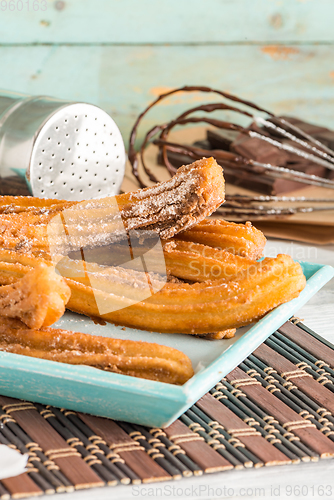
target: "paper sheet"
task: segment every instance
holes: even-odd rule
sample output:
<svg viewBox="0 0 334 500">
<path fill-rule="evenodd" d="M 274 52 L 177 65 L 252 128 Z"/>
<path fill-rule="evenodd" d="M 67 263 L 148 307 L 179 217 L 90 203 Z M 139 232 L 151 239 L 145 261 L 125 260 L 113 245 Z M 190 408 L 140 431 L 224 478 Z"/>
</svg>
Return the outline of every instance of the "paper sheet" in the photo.
<svg viewBox="0 0 334 500">
<path fill-rule="evenodd" d="M 28 460 L 28 455 L 23 455 L 9 447 L 5 445 L 0 445 L 0 479 L 3 479 L 16 476 L 25 472 L 25 468 Z"/>
</svg>

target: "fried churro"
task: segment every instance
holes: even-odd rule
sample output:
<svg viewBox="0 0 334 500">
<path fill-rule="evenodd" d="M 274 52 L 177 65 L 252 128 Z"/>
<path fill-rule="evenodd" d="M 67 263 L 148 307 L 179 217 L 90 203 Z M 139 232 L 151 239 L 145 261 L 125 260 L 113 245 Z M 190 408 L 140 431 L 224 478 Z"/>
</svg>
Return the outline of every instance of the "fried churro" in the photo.
<svg viewBox="0 0 334 500">
<path fill-rule="evenodd" d="M 29 327 L 37 329 L 46 326 L 50 326 L 60 318 L 65 312 L 65 306 L 70 297 L 70 290 L 62 277 L 55 273 L 53 268 L 40 262 L 35 269 L 31 270 L 21 279 L 15 283 L 10 285 L 0 287 L 0 316 L 19 319 Z"/>
<path fill-rule="evenodd" d="M 40 330 L 32 329 L 27 329 L 23 323 L 17 320 L 0 318 L 0 351 L 7 352 L 75 365 L 86 365 L 106 371 L 173 384 L 182 385 L 194 374 L 190 359 L 183 353 L 173 348 L 153 343 L 116 339 L 44 327 Z"/>
<path fill-rule="evenodd" d="M 145 300 L 134 304 L 132 299 L 116 293 L 105 292 L 98 276 L 92 287 L 69 278 L 65 278 L 71 290 L 71 297 L 67 306 L 70 310 L 92 317 L 100 317 L 109 322 L 145 330 L 170 333 L 203 334 L 218 332 L 246 325 L 261 317 L 275 307 L 296 297 L 304 287 L 306 282 L 300 265 L 286 255 L 280 255 L 275 258 L 267 258 L 260 262 L 256 262 L 232 277 L 192 284 L 182 283 L 167 283 L 161 290 Z M 6 274 L 6 280 L 14 273 L 24 273 L 25 266 L 36 266 L 41 259 L 21 257 L 19 253 L 0 251 L 0 278 Z M 111 312 L 104 314 L 99 313 L 98 302 L 111 307 Z M 14 269 L 7 266 L 14 263 Z M 124 281 L 121 286 L 128 287 Z M 131 290 L 134 286 L 128 285 Z"/>
<path fill-rule="evenodd" d="M 249 222 L 242 224 L 238 224 L 221 220 L 206 219 L 200 222 L 195 226 L 176 235 L 176 239 L 191 242 L 198 243 L 221 249 L 240 256 L 255 260 L 262 257 L 264 248 L 266 243 L 266 239 L 262 232 L 257 229 Z"/>
<path fill-rule="evenodd" d="M 163 247 L 167 272 L 172 275 L 185 280 L 201 282 L 223 278 L 229 278 L 235 275 L 242 270 L 248 268 L 255 262 L 248 258 L 233 254 L 227 251 L 188 241 L 174 239 L 164 242 Z"/>
<path fill-rule="evenodd" d="M 201 337 L 206 339 L 207 340 L 214 340 L 229 339 L 234 337 L 236 332 L 236 329 L 234 328 L 232 329 L 231 329 L 219 332 L 210 333 L 203 335 L 201 335 Z"/>
<path fill-rule="evenodd" d="M 84 247 L 102 246 L 121 238 L 126 238 L 127 231 L 136 230 L 147 230 L 155 232 L 163 238 L 171 238 L 180 231 L 191 227 L 216 210 L 224 202 L 224 178 L 221 168 L 213 158 L 199 160 L 179 169 L 177 174 L 171 179 L 148 188 L 108 198 L 83 202 L 60 202 L 56 200 L 48 200 L 43 208 L 41 201 L 31 198 L 26 201 L 17 198 L 17 207 L 13 208 L 14 200 L 5 196 L 0 207 L 0 247 L 26 251 L 43 251 L 49 253 L 56 248 L 59 253 L 64 253 Z"/>
<path fill-rule="evenodd" d="M 163 289 L 142 302 L 132 304 L 122 297 L 112 296 L 112 303 L 118 304 L 118 309 L 103 315 L 104 319 L 114 323 L 146 330 L 170 333 L 174 332 L 200 334 L 220 331 L 246 325 L 261 317 L 275 307 L 296 297 L 305 285 L 305 279 L 300 266 L 287 256 L 279 256 L 275 259 L 267 259 L 238 274 L 233 281 L 219 280 L 190 285 L 186 284 L 167 284 Z M 93 289 L 78 283 L 73 286 L 69 284 L 72 293 L 69 305 L 71 310 L 92 316 L 98 316 L 97 302 L 108 300 L 104 292 L 97 289 Z"/>
<path fill-rule="evenodd" d="M 11 285 L 41 264 L 51 267 L 55 262 L 57 271 L 63 276 L 71 291 L 68 309 L 92 317 L 99 317 L 112 323 L 150 331 L 204 335 L 208 338 L 227 338 L 233 335 L 237 327 L 246 325 L 261 317 L 275 307 L 296 297 L 306 284 L 300 265 L 286 255 L 255 262 L 262 254 L 266 240 L 263 234 L 248 223 L 240 224 L 204 219 L 224 201 L 224 182 L 221 169 L 211 157 L 180 168 L 175 176 L 170 180 L 136 192 L 103 199 L 77 203 L 54 200 L 44 200 L 4 197 L 0 203 L 0 284 Z M 161 239 L 168 276 L 173 276 L 174 282 L 168 282 L 161 269 L 162 248 L 149 242 L 147 251 L 141 239 L 150 238 L 149 234 Z M 136 254 L 127 260 L 122 243 L 131 239 L 131 248 Z M 147 263 L 148 249 L 151 257 L 149 269 L 136 267 L 141 258 Z M 121 257 L 117 262 L 103 262 L 114 245 L 114 252 L 110 259 Z M 86 255 L 92 257 L 92 261 L 83 259 Z"/>
<path fill-rule="evenodd" d="M 59 207 L 65 208 L 65 205 L 71 206 L 71 203 L 63 200 L 50 199 L 31 197 L 33 196 L 12 196 L 7 195 L 3 196 L 0 196 L 0 214 L 10 214 L 26 212 L 32 212 L 37 214 L 42 213 L 50 209 L 55 210 Z"/>
<path fill-rule="evenodd" d="M 173 238 L 169 240 L 161 240 L 163 255 L 160 247 L 155 253 L 150 242 L 145 240 L 141 245 L 135 247 L 137 253 L 145 259 L 150 251 L 149 265 L 147 266 L 151 272 L 165 274 L 189 281 L 198 282 L 235 276 L 239 271 L 252 265 L 254 261 L 248 258 L 235 255 L 229 252 L 197 243 L 184 241 Z M 124 262 L 124 257 L 129 253 L 127 245 L 114 244 L 102 247 L 94 248 L 92 252 L 85 251 L 86 269 L 88 273 L 99 273 L 101 278 L 111 272 L 112 267 L 119 266 L 126 267 L 131 266 L 131 261 Z M 73 263 L 83 257 L 79 252 L 70 253 L 70 259 L 64 259 L 56 266 L 62 275 L 72 277 L 66 273 L 73 266 L 80 266 L 78 262 Z M 78 281 L 87 284 L 81 277 Z M 100 268 L 94 264 L 101 264 Z"/>
</svg>

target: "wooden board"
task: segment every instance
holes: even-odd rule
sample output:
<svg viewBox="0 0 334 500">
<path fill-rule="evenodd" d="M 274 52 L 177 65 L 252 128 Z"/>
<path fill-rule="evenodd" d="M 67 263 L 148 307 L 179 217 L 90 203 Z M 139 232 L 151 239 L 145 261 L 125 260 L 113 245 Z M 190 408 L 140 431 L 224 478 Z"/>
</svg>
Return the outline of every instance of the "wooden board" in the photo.
<svg viewBox="0 0 334 500">
<path fill-rule="evenodd" d="M 334 3 L 330 0 L 291 0 L 283 2 L 276 0 L 212 0 L 208 1 L 194 0 L 159 2 L 151 0 L 96 0 L 76 0 L 58 1 L 30 0 L 28 9 L 27 0 L 8 2 L 0 5 L 0 43 L 116 43 L 131 44 L 180 43 L 207 43 L 244 42 L 257 41 L 266 42 L 270 40 L 297 42 L 333 42 L 334 37 L 331 14 Z"/>
<path fill-rule="evenodd" d="M 161 92 L 185 84 L 206 84 L 235 93 L 253 100 L 277 113 L 294 114 L 306 119 L 334 127 L 334 100 L 333 96 L 334 76 L 333 46 L 312 45 L 296 46 L 235 45 L 219 46 L 111 46 L 97 45 L 73 46 L 53 45 L 0 46 L 0 67 L 6 69 L 0 72 L 0 88 L 35 94 L 43 94 L 96 104 L 110 113 L 120 127 L 127 144 L 129 131 L 138 113 Z M 147 126 L 168 119 L 187 107 L 208 101 L 209 97 L 192 93 L 183 99 L 179 96 L 164 102 L 147 120 Z"/>
<path fill-rule="evenodd" d="M 69 99 L 87 101 L 101 106 L 115 118 L 126 140 L 130 129 L 138 113 L 162 91 L 184 84 L 208 84 L 254 100 L 278 113 L 297 114 L 301 117 L 334 127 L 333 100 L 334 75 L 332 14 L 334 6 L 332 0 L 292 0 L 283 2 L 278 0 L 212 0 L 208 1 L 194 0 L 159 2 L 151 0 L 32 0 L 4 0 L 0 5 L 0 88 L 19 91 L 31 94 L 46 94 Z M 182 106 L 172 108 L 170 99 L 148 122 L 162 121 L 174 115 Z M 193 95 L 186 98 L 186 103 L 203 101 L 201 96 Z"/>
</svg>

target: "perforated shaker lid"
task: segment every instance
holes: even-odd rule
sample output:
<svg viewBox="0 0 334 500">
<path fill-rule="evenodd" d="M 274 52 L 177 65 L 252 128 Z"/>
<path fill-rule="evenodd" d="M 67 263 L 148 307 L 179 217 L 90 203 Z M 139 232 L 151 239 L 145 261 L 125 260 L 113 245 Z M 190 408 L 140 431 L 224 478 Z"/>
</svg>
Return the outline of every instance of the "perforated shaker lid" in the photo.
<svg viewBox="0 0 334 500">
<path fill-rule="evenodd" d="M 123 180 L 126 160 L 126 155 L 122 136 L 114 120 L 103 110 L 93 105 L 82 103 L 77 103 L 64 106 L 54 113 L 41 128 L 35 141 L 32 153 L 29 172 L 30 182 L 32 193 L 35 197 L 62 199 L 76 201 L 113 195 L 118 193 Z"/>
</svg>

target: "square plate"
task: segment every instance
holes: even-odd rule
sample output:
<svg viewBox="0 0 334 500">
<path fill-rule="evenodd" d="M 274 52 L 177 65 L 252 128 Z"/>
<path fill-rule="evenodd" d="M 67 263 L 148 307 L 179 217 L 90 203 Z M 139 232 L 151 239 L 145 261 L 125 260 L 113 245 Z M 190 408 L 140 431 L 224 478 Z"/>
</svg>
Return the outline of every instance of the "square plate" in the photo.
<svg viewBox="0 0 334 500">
<path fill-rule="evenodd" d="M 87 318 L 69 312 L 54 326 L 97 335 L 154 342 L 170 346 L 182 351 L 190 357 L 196 374 L 182 387 L 108 372 L 85 366 L 70 365 L 8 353 L 0 352 L 0 394 L 101 416 L 157 427 L 168 426 L 259 346 L 270 335 L 286 321 L 301 307 L 327 282 L 334 276 L 334 267 L 301 262 L 307 281 L 306 287 L 297 298 L 276 308 L 255 324 L 238 330 L 236 335 L 233 339 L 210 341 L 182 334 L 163 334 L 120 327 L 109 324 L 105 326 L 97 325 Z"/>
</svg>

